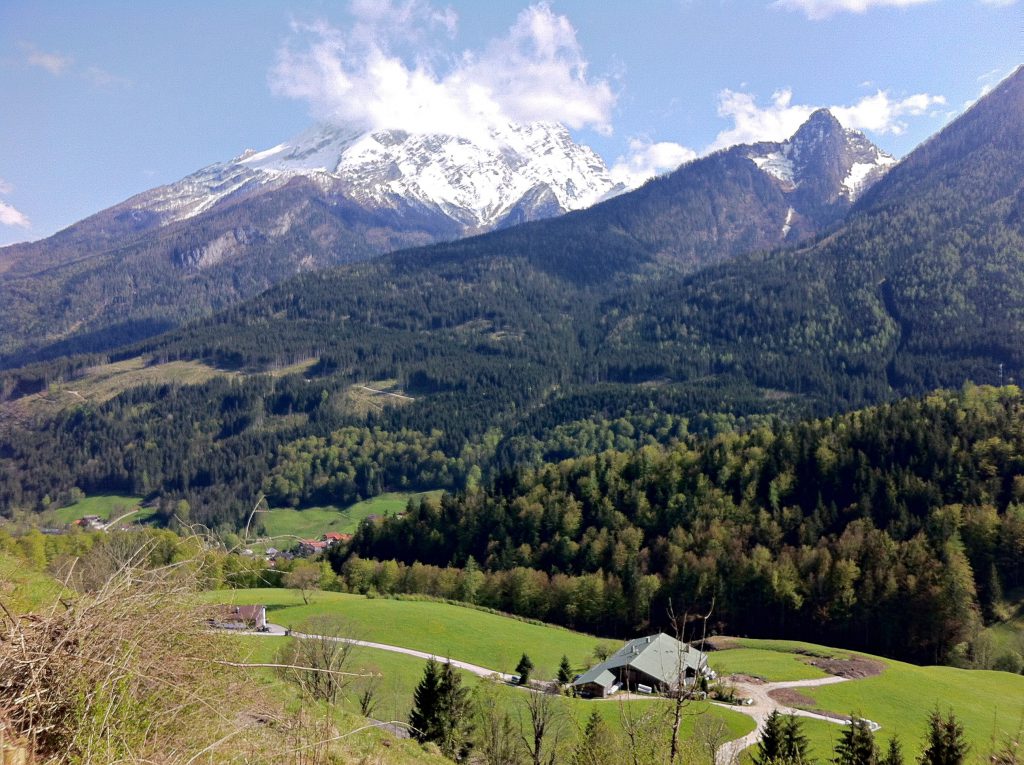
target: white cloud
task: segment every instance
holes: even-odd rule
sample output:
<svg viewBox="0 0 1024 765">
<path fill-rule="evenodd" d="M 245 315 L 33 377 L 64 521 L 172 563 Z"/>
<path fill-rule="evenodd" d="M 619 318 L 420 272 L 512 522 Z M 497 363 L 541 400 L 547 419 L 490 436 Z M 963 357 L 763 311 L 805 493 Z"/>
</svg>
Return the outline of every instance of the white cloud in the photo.
<svg viewBox="0 0 1024 765">
<path fill-rule="evenodd" d="M 732 126 L 720 132 L 707 150 L 711 151 L 742 143 L 751 143 L 759 141 L 780 141 L 790 137 L 818 106 L 806 104 L 794 104 L 792 92 L 788 88 L 774 92 L 769 105 L 761 107 L 753 94 L 728 90 L 719 93 L 718 114 L 732 121 Z M 845 127 L 881 134 L 900 134 L 908 128 L 905 118 L 929 115 L 936 107 L 946 104 L 944 96 L 922 93 L 894 99 L 887 90 L 879 90 L 850 105 L 833 105 L 827 107 Z"/>
<path fill-rule="evenodd" d="M 293 24 L 293 37 L 280 51 L 270 75 L 271 88 L 278 94 L 307 101 L 317 119 L 358 124 L 369 129 L 396 129 L 464 135 L 480 140 L 495 126 L 508 122 L 559 121 L 574 129 L 589 127 L 610 133 L 610 116 L 616 97 L 606 79 L 591 79 L 576 33 L 568 18 L 554 13 L 545 2 L 523 9 L 508 33 L 477 51 L 466 51 L 455 57 L 443 55 L 441 46 L 431 46 L 429 36 L 454 35 L 457 21 L 452 10 L 438 11 L 418 0 L 398 5 L 358 0 L 351 6 L 357 22 L 344 31 L 324 23 Z M 411 47 L 416 54 L 402 53 Z"/>
<path fill-rule="evenodd" d="M 726 89 L 720 92 L 718 110 L 720 116 L 732 121 L 732 127 L 720 132 L 710 147 L 711 151 L 742 143 L 751 143 L 759 141 L 780 141 L 792 135 L 814 110 L 814 106 L 792 104 L 792 92 L 787 89 L 777 91 L 772 95 L 771 104 L 766 107 L 758 106 L 755 95 Z"/>
<path fill-rule="evenodd" d="M 873 95 L 863 98 L 852 106 L 832 106 L 831 111 L 841 123 L 850 128 L 883 134 L 887 133 L 897 135 L 903 133 L 908 126 L 903 117 L 917 117 L 927 115 L 936 107 L 944 105 L 946 101 L 944 96 L 921 93 L 894 100 L 887 91 L 879 90 Z"/>
<path fill-rule="evenodd" d="M 875 7 L 906 7 L 933 2 L 936 0 L 775 0 L 771 7 L 787 10 L 803 12 L 809 19 L 816 20 L 824 19 L 841 12 L 863 13 Z"/>
<path fill-rule="evenodd" d="M 641 139 L 634 138 L 629 141 L 629 155 L 618 157 L 610 171 L 612 178 L 616 183 L 621 183 L 630 188 L 637 187 L 650 178 L 676 169 L 683 164 L 697 158 L 697 152 L 674 142 L 652 142 Z"/>
<path fill-rule="evenodd" d="M 996 7 L 1007 7 L 1016 4 L 1018 0 L 981 0 L 982 4 L 991 6 Z"/>
<path fill-rule="evenodd" d="M 73 59 L 56 53 L 49 53 L 40 51 L 29 45 L 24 45 L 26 52 L 26 63 L 32 66 L 44 69 L 54 76 L 60 76 L 72 63 Z"/>
<path fill-rule="evenodd" d="M 2 178 L 0 178 L 0 194 L 8 194 L 12 193 L 14 189 L 13 186 Z"/>
<path fill-rule="evenodd" d="M 17 226 L 25 228 L 29 228 L 31 224 L 28 218 L 22 213 L 15 208 L 4 201 L 0 201 L 0 225 L 13 226 Z"/>
</svg>

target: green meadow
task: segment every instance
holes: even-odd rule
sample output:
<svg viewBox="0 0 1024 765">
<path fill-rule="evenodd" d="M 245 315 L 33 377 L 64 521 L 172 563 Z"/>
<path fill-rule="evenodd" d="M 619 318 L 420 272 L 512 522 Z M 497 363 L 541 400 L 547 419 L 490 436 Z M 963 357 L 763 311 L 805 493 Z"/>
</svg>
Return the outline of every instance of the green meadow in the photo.
<svg viewBox="0 0 1024 765">
<path fill-rule="evenodd" d="M 883 747 L 893 735 L 899 736 L 907 762 L 913 761 L 920 754 L 930 711 L 937 709 L 944 714 L 952 710 L 963 725 L 975 760 L 984 759 L 993 742 L 1018 733 L 1024 717 L 1024 676 L 1003 672 L 958 669 L 944 666 L 921 666 L 804 643 L 785 641 L 739 639 L 734 642 L 740 647 L 712 653 L 710 664 L 721 671 L 758 675 L 770 681 L 811 679 L 825 674 L 804 662 L 815 656 L 835 657 L 862 656 L 879 662 L 883 668 L 880 674 L 825 686 L 798 688 L 798 692 L 808 700 L 799 707 L 867 718 L 883 726 L 876 736 Z M 827 722 L 804 719 L 802 723 L 818 762 L 828 759 L 841 728 Z"/>
<path fill-rule="evenodd" d="M 410 498 L 440 495 L 440 491 L 405 493 L 399 492 L 387 493 L 354 504 L 347 507 L 329 506 L 312 507 L 303 509 L 277 508 L 258 513 L 256 518 L 262 525 L 266 535 L 271 538 L 285 537 L 316 538 L 329 531 L 341 533 L 354 533 L 361 521 L 371 515 L 390 515 L 404 511 Z"/>
<path fill-rule="evenodd" d="M 330 615 L 342 618 L 352 637 L 366 641 L 390 644 L 454 658 L 506 673 L 512 673 L 523 652 L 527 652 L 535 665 L 535 678 L 551 679 L 555 676 L 562 655 L 567 655 L 574 670 L 580 671 L 592 665 L 594 649 L 601 642 L 617 648 L 616 643 L 553 626 L 535 624 L 463 606 L 431 601 L 399 600 L 329 592 L 314 592 L 309 605 L 304 605 L 298 590 L 268 589 L 218 591 L 204 594 L 208 601 L 242 604 L 265 604 L 269 621 L 289 627 L 315 616 Z"/>
<path fill-rule="evenodd" d="M 87 496 L 72 504 L 45 513 L 42 518 L 43 522 L 53 522 L 59 525 L 66 525 L 86 515 L 95 515 L 109 521 L 133 510 L 139 511 L 125 518 L 125 523 L 143 523 L 155 514 L 155 508 L 141 508 L 142 498 L 137 496 L 110 494 Z"/>
</svg>

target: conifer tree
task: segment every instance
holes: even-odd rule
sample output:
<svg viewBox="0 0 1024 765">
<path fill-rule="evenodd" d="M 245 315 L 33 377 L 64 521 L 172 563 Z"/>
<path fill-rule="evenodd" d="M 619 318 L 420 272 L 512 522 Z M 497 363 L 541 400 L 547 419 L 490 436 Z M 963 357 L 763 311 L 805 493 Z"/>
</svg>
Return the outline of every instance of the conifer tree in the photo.
<svg viewBox="0 0 1024 765">
<path fill-rule="evenodd" d="M 944 718 L 936 708 L 929 716 L 929 729 L 925 749 L 920 758 L 920 765 L 962 765 L 966 758 L 969 747 L 965 740 L 963 727 L 956 718 L 952 711 Z"/>
<path fill-rule="evenodd" d="M 437 661 L 432 658 L 427 661 L 422 678 L 414 690 L 413 705 L 409 720 L 413 737 L 419 742 L 436 741 L 439 733 L 440 685 L 440 673 Z"/>
<path fill-rule="evenodd" d="M 794 765 L 799 765 L 810 762 L 809 753 L 809 743 L 807 737 L 803 734 L 800 720 L 794 715 L 787 715 L 783 723 L 783 742 L 782 761 Z"/>
<path fill-rule="evenodd" d="M 869 724 L 866 720 L 854 716 L 849 725 L 844 727 L 835 748 L 835 755 L 834 764 L 839 765 L 878 765 L 879 759 L 879 752 Z"/>
<path fill-rule="evenodd" d="M 468 688 L 463 687 L 461 677 L 448 661 L 442 669 L 438 686 L 438 738 L 434 739 L 444 755 L 458 762 L 465 760 L 471 747 L 470 735 L 472 731 L 471 710 L 471 700 Z"/>
<path fill-rule="evenodd" d="M 610 765 L 621 762 L 614 735 L 597 709 L 593 709 L 588 719 L 586 726 L 573 754 L 572 765 Z"/>
<path fill-rule="evenodd" d="M 904 765 L 904 760 L 900 743 L 898 737 L 894 736 L 889 741 L 888 747 L 885 756 L 881 761 L 881 765 Z"/>
<path fill-rule="evenodd" d="M 784 722 L 782 716 L 777 710 L 773 710 L 766 719 L 761 733 L 761 737 L 756 750 L 752 757 L 754 765 L 773 765 L 780 762 L 783 751 L 784 737 Z"/>
<path fill-rule="evenodd" d="M 566 684 L 572 681 L 573 675 L 571 667 L 567 656 L 563 655 L 561 659 L 557 676 L 558 683 Z"/>
<path fill-rule="evenodd" d="M 530 674 L 534 668 L 534 665 L 532 661 L 525 652 L 524 652 L 515 669 L 516 674 L 519 676 L 519 684 L 524 686 L 528 682 Z"/>
</svg>

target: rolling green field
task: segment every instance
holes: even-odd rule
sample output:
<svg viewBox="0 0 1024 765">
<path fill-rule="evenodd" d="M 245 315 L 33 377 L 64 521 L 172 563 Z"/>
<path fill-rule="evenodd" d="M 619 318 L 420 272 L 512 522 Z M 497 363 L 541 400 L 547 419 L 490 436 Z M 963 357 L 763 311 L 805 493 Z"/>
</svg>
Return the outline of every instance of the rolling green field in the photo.
<svg viewBox="0 0 1024 765">
<path fill-rule="evenodd" d="M 90 496 L 70 505 L 43 513 L 41 519 L 43 523 L 52 522 L 58 525 L 67 525 L 86 515 L 95 515 L 107 520 L 111 520 L 130 511 L 138 509 L 136 513 L 127 517 L 124 523 L 143 523 L 155 514 L 155 508 L 141 508 L 142 497 L 110 494 Z"/>
<path fill-rule="evenodd" d="M 893 733 L 900 736 L 906 756 L 914 758 L 920 751 L 929 712 L 937 707 L 944 713 L 951 709 L 961 721 L 975 756 L 987 751 L 994 734 L 997 740 L 1017 732 L 1024 718 L 1024 676 L 1002 672 L 967 670 L 938 666 L 921 667 L 891 660 L 883 660 L 887 667 L 880 675 L 825 687 L 802 689 L 802 693 L 815 700 L 818 707 L 844 713 L 857 713 L 881 724 L 880 739 L 885 742 Z"/>
<path fill-rule="evenodd" d="M 321 615 L 340 615 L 350 627 L 352 636 L 362 640 L 391 644 L 455 658 L 499 671 L 512 673 L 523 651 L 527 652 L 536 666 L 535 677 L 546 680 L 554 677 L 562 655 L 567 655 L 574 669 L 581 670 L 592 665 L 595 645 L 605 643 L 617 647 L 615 643 L 556 627 L 533 624 L 465 607 L 440 602 L 395 600 L 383 598 L 369 599 L 359 595 L 325 592 L 314 592 L 310 606 L 303 605 L 299 591 L 283 589 L 253 589 L 251 590 L 215 591 L 204 595 L 211 602 L 267 605 L 268 621 L 287 626 L 293 626 L 308 618 Z"/>
<path fill-rule="evenodd" d="M 302 509 L 276 508 L 264 513 L 258 513 L 257 518 L 262 524 L 267 536 L 272 538 L 283 537 L 316 538 L 329 531 L 341 533 L 354 533 L 361 521 L 369 515 L 388 515 L 404 511 L 410 498 L 440 495 L 440 491 L 416 493 L 386 493 L 344 508 L 333 506 L 314 507 Z"/>
<path fill-rule="evenodd" d="M 825 674 L 802 662 L 811 654 L 833 657 L 862 656 L 879 662 L 883 667 L 881 674 L 831 685 L 796 689 L 810 701 L 796 706 L 848 715 L 856 714 L 879 723 L 883 728 L 875 735 L 883 747 L 893 735 L 899 735 L 907 762 L 914 760 L 921 751 L 929 713 L 937 708 L 944 713 L 952 710 L 964 726 L 967 738 L 972 747 L 971 761 L 980 761 L 989 750 L 994 736 L 997 741 L 1018 731 L 1024 718 L 1024 676 L 1004 672 L 965 670 L 941 666 L 921 666 L 809 644 L 784 641 L 739 639 L 734 642 L 740 647 L 711 653 L 711 665 L 720 671 L 760 675 L 771 681 L 811 678 Z M 818 761 L 827 760 L 840 731 L 839 727 L 822 721 L 801 720 Z"/>
</svg>

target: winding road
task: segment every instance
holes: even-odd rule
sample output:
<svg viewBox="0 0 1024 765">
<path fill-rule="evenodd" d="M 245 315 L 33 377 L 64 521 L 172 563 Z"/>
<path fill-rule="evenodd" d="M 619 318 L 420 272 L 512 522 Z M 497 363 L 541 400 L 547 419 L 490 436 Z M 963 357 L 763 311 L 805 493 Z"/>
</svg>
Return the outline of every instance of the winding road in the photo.
<svg viewBox="0 0 1024 765">
<path fill-rule="evenodd" d="M 760 682 L 736 679 L 730 681 L 738 696 L 751 699 L 752 703 L 748 705 L 734 705 L 717 702 L 712 702 L 717 706 L 747 715 L 753 719 L 756 725 L 755 730 L 745 736 L 723 743 L 716 755 L 716 765 L 734 765 L 739 762 L 741 752 L 759 741 L 764 722 L 773 711 L 838 724 L 846 724 L 845 719 L 787 706 L 773 699 L 770 694 L 775 690 L 815 687 L 849 681 L 845 677 L 830 676 L 822 678 L 804 680 L 773 682 Z M 328 639 L 363 647 L 408 655 L 426 660 L 432 658 L 481 677 L 497 677 L 506 682 L 514 681 L 515 676 L 477 665 L 426 652 L 393 645 L 333 636 Z M 319 639 L 325 637 L 296 632 L 288 632 L 281 625 L 268 624 L 268 631 L 256 634 L 272 636 L 290 634 L 295 637 Z M 880 728 L 879 724 L 868 721 L 873 731 Z"/>
<path fill-rule="evenodd" d="M 714 702 L 716 705 L 746 714 L 754 719 L 756 726 L 755 730 L 743 737 L 727 742 L 720 747 L 716 755 L 716 765 L 732 765 L 739 762 L 739 755 L 743 750 L 759 741 L 764 722 L 774 710 L 784 714 L 820 720 L 836 724 L 846 724 L 846 719 L 787 706 L 775 700 L 770 694 L 775 690 L 813 687 L 834 684 L 850 680 L 838 675 L 815 679 L 762 683 L 736 680 L 730 681 L 739 696 L 752 699 L 751 705 L 737 706 Z M 880 728 L 879 724 L 868 721 L 873 731 Z"/>
</svg>

